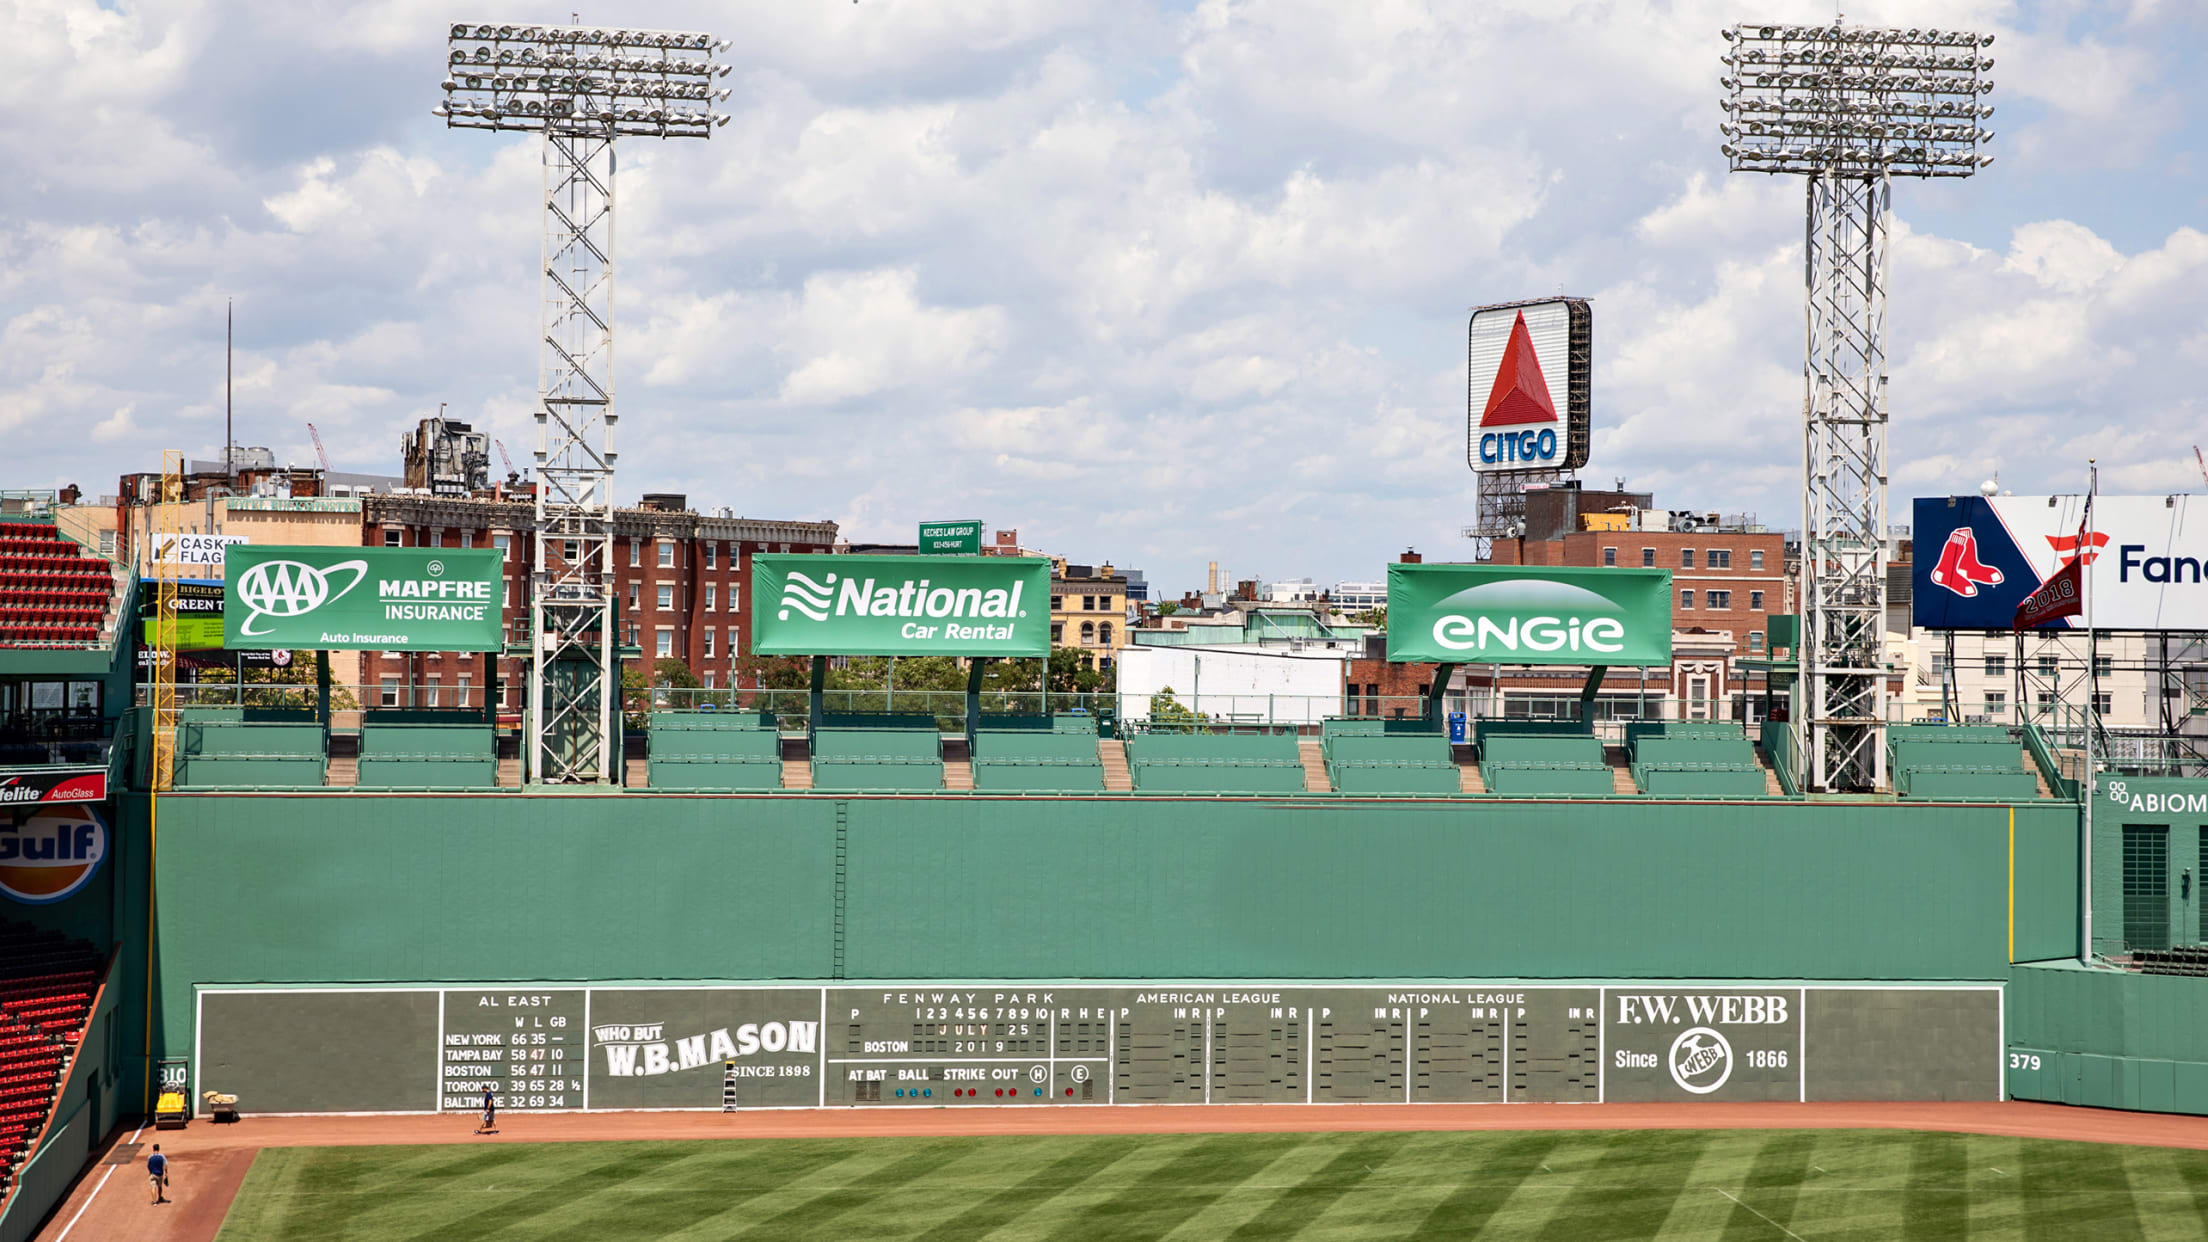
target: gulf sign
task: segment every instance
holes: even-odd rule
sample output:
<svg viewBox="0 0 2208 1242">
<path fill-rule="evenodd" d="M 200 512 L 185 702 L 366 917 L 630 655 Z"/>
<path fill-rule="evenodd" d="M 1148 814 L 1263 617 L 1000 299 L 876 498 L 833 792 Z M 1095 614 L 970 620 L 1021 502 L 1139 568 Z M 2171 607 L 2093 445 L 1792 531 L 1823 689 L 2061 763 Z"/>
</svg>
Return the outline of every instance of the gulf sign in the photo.
<svg viewBox="0 0 2208 1242">
<path fill-rule="evenodd" d="M 1583 298 L 1485 306 L 1474 311 L 1468 329 L 1469 465 L 1478 472 L 1575 470 L 1587 460 L 1591 373 L 1591 310 Z"/>
<path fill-rule="evenodd" d="M 110 837 L 104 821 L 88 806 L 46 808 L 18 821 L 0 820 L 0 895 L 24 904 L 48 904 L 64 900 L 84 887 L 96 874 L 109 853 Z"/>
<path fill-rule="evenodd" d="M 2022 605 L 2074 560 L 2081 563 L 2082 590 L 2095 628 L 2105 631 L 2198 631 L 2208 613 L 2208 500 L 2198 496 L 2096 496 L 2088 520 L 2083 495 L 1917 498 L 1913 503 L 1912 621 L 1918 628 L 1992 630 L 2014 628 Z M 2088 617 L 2056 608 L 2037 608 L 2041 629 L 2085 628 Z"/>
</svg>

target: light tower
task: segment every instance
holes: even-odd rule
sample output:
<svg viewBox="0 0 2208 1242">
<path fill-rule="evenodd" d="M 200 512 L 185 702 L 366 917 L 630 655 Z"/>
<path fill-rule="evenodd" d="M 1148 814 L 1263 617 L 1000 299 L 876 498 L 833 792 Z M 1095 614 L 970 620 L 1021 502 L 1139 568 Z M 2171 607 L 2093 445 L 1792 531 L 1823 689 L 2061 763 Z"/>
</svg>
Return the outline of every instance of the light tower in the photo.
<svg viewBox="0 0 2208 1242">
<path fill-rule="evenodd" d="M 1803 696 L 1794 722 L 1806 785 L 1813 790 L 1870 790 L 1886 784 L 1884 631 L 1887 497 L 1885 318 L 1892 177 L 1968 177 L 1992 161 L 1977 148 L 1993 136 L 1979 125 L 1994 111 L 1988 106 L 1991 35 L 1932 29 L 1851 28 L 1743 23 L 1726 31 L 1724 153 L 1732 170 L 1807 177 L 1805 424 L 1799 659 Z"/>
<path fill-rule="evenodd" d="M 528 771 L 535 782 L 607 783 L 618 760 L 608 743 L 619 706 L 613 565 L 614 381 L 613 369 L 614 183 L 616 137 L 705 138 L 728 118 L 713 111 L 730 93 L 713 85 L 730 70 L 712 59 L 729 45 L 704 34 L 629 29 L 457 23 L 450 27 L 444 99 L 434 111 L 452 128 L 523 131 L 543 135 L 542 323 L 537 412 L 535 543 L 532 572 Z"/>
</svg>

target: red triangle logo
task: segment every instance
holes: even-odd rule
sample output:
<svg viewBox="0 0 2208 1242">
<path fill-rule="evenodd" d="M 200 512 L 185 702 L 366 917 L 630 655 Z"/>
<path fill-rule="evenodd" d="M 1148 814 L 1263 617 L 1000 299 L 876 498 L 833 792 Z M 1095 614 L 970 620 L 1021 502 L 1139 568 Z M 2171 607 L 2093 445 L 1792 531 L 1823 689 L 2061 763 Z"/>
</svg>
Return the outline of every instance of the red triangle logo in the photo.
<svg viewBox="0 0 2208 1242">
<path fill-rule="evenodd" d="M 1517 316 L 1479 425 L 1485 427 L 1557 422 L 1558 416 L 1521 310 Z"/>
</svg>

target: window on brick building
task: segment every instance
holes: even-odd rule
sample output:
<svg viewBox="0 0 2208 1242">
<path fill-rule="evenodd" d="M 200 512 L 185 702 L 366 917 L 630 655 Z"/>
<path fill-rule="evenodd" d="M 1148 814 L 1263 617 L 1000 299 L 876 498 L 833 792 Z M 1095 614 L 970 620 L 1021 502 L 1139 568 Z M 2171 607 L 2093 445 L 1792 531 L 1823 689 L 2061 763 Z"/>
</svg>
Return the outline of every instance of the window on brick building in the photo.
<svg viewBox="0 0 2208 1242">
<path fill-rule="evenodd" d="M 437 677 L 430 677 L 427 682 L 424 706 L 433 708 L 441 705 L 439 700 L 441 685 L 441 679 Z"/>
<path fill-rule="evenodd" d="M 710 612 L 716 610 L 717 600 L 717 591 L 716 584 L 708 583 L 704 585 L 704 593 L 702 606 L 704 611 Z"/>
<path fill-rule="evenodd" d="M 1708 567 L 1714 569 L 1730 569 L 1730 549 L 1709 549 L 1708 554 Z"/>
<path fill-rule="evenodd" d="M 1730 590 L 1711 590 L 1707 592 L 1706 607 L 1712 610 L 1725 610 L 1730 608 Z"/>
<path fill-rule="evenodd" d="M 1682 548 L 1680 555 L 1680 567 L 1684 569 L 1691 569 L 1695 567 L 1695 553 L 1693 548 Z"/>
<path fill-rule="evenodd" d="M 1693 589 L 1681 589 L 1679 593 L 1679 609 L 1684 610 L 1693 610 L 1695 606 L 1695 593 Z"/>
<path fill-rule="evenodd" d="M 474 546 L 474 530 L 464 528 L 461 532 L 461 541 L 460 546 L 465 549 L 472 549 Z"/>
<path fill-rule="evenodd" d="M 383 532 L 383 541 L 385 547 L 397 547 L 402 546 L 402 531 L 394 527 L 386 527 Z"/>
<path fill-rule="evenodd" d="M 386 707 L 395 707 L 399 705 L 399 680 L 394 677 L 383 677 L 380 683 L 380 705 Z"/>
<path fill-rule="evenodd" d="M 500 553 L 502 559 L 510 559 L 511 553 L 511 539 L 509 535 L 497 534 L 492 537 L 492 544 Z"/>
<path fill-rule="evenodd" d="M 668 539 L 659 539 L 657 546 L 657 563 L 659 568 L 671 568 L 675 566 L 675 545 L 673 541 Z"/>
<path fill-rule="evenodd" d="M 1764 611 L 1764 592 L 1760 590 L 1750 591 L 1750 611 Z"/>
<path fill-rule="evenodd" d="M 1617 563 L 1617 547 L 1604 547 L 1603 552 L 1603 564 L 1607 567 L 1614 567 Z"/>
<path fill-rule="evenodd" d="M 579 563 L 582 557 L 580 540 L 564 540 L 562 546 L 562 558 L 565 563 L 572 565 Z"/>
<path fill-rule="evenodd" d="M 673 654 L 673 629 L 666 627 L 661 627 L 656 630 L 655 650 L 657 658 L 671 658 Z"/>
<path fill-rule="evenodd" d="M 641 563 L 641 538 L 631 536 L 629 543 L 629 555 L 628 564 L 632 567 L 639 567 Z"/>
<path fill-rule="evenodd" d="M 714 672 L 709 671 L 702 674 L 702 687 L 708 690 L 714 689 L 716 684 L 716 676 Z"/>
<path fill-rule="evenodd" d="M 702 651 L 703 658 L 711 659 L 715 657 L 714 645 L 715 633 L 711 628 L 705 628 L 702 633 L 703 646 Z"/>
<path fill-rule="evenodd" d="M 456 692 L 457 696 L 455 706 L 463 708 L 470 706 L 470 694 L 472 687 L 472 680 L 470 676 L 463 675 L 457 678 Z"/>
<path fill-rule="evenodd" d="M 1763 650 L 1764 644 L 1764 634 L 1759 631 L 1751 631 L 1748 636 L 1748 647 L 1751 652 L 1759 652 Z"/>
<path fill-rule="evenodd" d="M 1656 560 L 1656 550 L 1653 548 L 1642 548 L 1642 567 L 1654 567 Z"/>
<path fill-rule="evenodd" d="M 731 581 L 728 585 L 727 611 L 733 613 L 740 610 L 740 585 Z"/>
<path fill-rule="evenodd" d="M 675 588 L 670 584 L 662 584 L 657 587 L 657 608 L 661 611 L 672 611 L 674 607 L 673 593 Z"/>
<path fill-rule="evenodd" d="M 1764 569 L 1764 552 L 1760 550 L 1751 550 L 1751 559 L 1750 566 L 1751 570 L 1760 571 Z"/>
<path fill-rule="evenodd" d="M 718 541 L 707 541 L 704 545 L 704 568 L 712 569 L 717 567 L 717 555 Z"/>
<path fill-rule="evenodd" d="M 740 639 L 741 631 L 739 627 L 728 627 L 727 632 L 726 652 L 729 658 L 733 659 L 741 655 L 741 643 Z"/>
<path fill-rule="evenodd" d="M 629 584 L 628 599 L 628 606 L 630 611 L 636 611 L 639 605 L 640 584 L 633 581 Z"/>
</svg>

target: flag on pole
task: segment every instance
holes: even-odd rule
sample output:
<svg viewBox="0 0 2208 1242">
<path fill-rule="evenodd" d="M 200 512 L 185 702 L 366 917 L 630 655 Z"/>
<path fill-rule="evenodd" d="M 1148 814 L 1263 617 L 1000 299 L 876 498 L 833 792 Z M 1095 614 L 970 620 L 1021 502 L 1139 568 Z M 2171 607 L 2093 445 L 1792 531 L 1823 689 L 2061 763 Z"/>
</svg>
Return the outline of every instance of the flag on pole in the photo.
<svg viewBox="0 0 2208 1242">
<path fill-rule="evenodd" d="M 2090 490 L 2086 498 L 2078 536 L 2068 548 L 2062 547 L 2063 541 L 2056 541 L 2057 551 L 2069 551 L 2069 557 L 2058 571 L 2017 606 L 2012 625 L 2014 629 L 2036 628 L 2056 619 L 2081 615 L 2084 610 L 2084 568 L 2094 555 L 2092 537 L 2090 533 L 2092 496 Z"/>
</svg>

